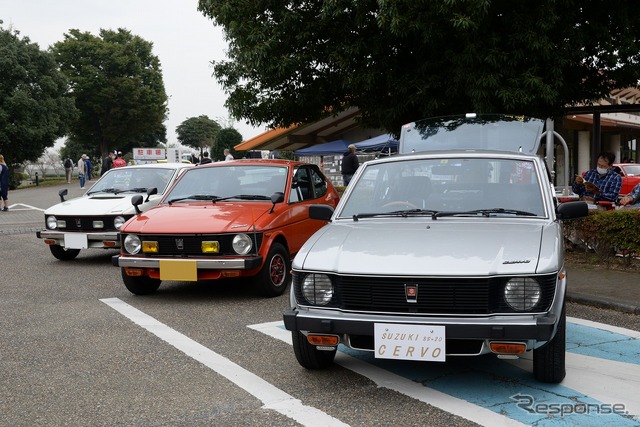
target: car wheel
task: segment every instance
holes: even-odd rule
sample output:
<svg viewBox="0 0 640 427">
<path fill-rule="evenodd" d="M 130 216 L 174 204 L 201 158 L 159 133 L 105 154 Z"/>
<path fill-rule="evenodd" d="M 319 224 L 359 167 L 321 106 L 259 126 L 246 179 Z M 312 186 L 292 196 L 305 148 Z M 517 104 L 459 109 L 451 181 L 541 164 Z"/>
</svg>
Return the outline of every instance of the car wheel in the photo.
<svg viewBox="0 0 640 427">
<path fill-rule="evenodd" d="M 259 274 L 253 279 L 260 295 L 267 297 L 273 297 L 282 295 L 291 281 L 290 262 L 289 253 L 281 243 L 273 243 L 270 249 L 265 262 Z"/>
<path fill-rule="evenodd" d="M 292 341 L 295 355 L 300 365 L 307 369 L 315 370 L 324 369 L 328 367 L 332 364 L 336 354 L 337 348 L 331 351 L 319 350 L 313 345 L 309 343 L 305 335 L 298 331 L 292 331 Z"/>
<path fill-rule="evenodd" d="M 70 260 L 76 258 L 80 251 L 80 249 L 67 249 L 59 245 L 49 245 L 50 250 L 53 256 L 59 260 L 65 261 Z"/>
<path fill-rule="evenodd" d="M 566 315 L 565 308 L 563 307 L 557 329 L 557 331 L 553 339 L 542 347 L 534 350 L 533 357 L 533 369 L 536 380 L 547 383 L 560 383 L 564 378 L 566 374 L 565 364 L 566 338 Z"/>
<path fill-rule="evenodd" d="M 132 293 L 138 295 L 147 295 L 152 293 L 156 291 L 159 287 L 161 283 L 161 279 L 154 279 L 147 276 L 130 276 L 126 274 L 124 268 L 121 268 L 121 273 L 123 281 L 127 289 Z"/>
</svg>

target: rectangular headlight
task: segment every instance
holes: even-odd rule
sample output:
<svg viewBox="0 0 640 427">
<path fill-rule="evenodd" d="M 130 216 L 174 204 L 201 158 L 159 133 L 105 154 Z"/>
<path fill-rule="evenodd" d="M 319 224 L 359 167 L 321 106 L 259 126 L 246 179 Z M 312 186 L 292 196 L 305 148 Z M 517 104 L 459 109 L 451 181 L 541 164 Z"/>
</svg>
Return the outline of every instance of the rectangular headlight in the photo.
<svg viewBox="0 0 640 427">
<path fill-rule="evenodd" d="M 203 241 L 201 244 L 201 249 L 203 253 L 219 253 L 219 242 L 217 241 Z"/>
<path fill-rule="evenodd" d="M 66 221 L 64 220 L 57 220 L 56 223 L 57 223 L 57 227 L 60 228 L 66 228 Z"/>
<path fill-rule="evenodd" d="M 93 228 L 98 229 L 104 228 L 104 222 L 99 220 L 95 220 L 97 221 L 93 221 L 92 224 Z"/>
<path fill-rule="evenodd" d="M 142 244 L 142 252 L 147 253 L 158 253 L 159 249 L 159 245 L 158 242 L 154 241 L 143 241 Z"/>
</svg>

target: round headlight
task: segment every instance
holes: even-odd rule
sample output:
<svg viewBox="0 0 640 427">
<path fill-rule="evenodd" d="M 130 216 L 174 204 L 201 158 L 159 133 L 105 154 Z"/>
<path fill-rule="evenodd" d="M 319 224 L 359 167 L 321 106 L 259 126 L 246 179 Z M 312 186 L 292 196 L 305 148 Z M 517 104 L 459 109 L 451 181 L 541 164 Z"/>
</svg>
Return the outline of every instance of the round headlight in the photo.
<svg viewBox="0 0 640 427">
<path fill-rule="evenodd" d="M 303 297 L 311 304 L 316 305 L 327 305 L 332 299 L 334 291 L 332 283 L 330 279 L 327 275 L 319 274 L 309 274 L 303 280 L 301 288 Z"/>
<path fill-rule="evenodd" d="M 540 300 L 541 296 L 541 289 L 539 284 L 536 280 L 529 278 L 511 278 L 506 284 L 504 290 L 504 296 L 507 303 L 511 308 L 517 311 L 527 311 L 535 307 Z"/>
<path fill-rule="evenodd" d="M 124 248 L 128 253 L 132 254 L 136 254 L 140 251 L 141 247 L 141 241 L 139 237 L 136 235 L 130 234 L 125 237 L 124 242 Z"/>
<path fill-rule="evenodd" d="M 115 216 L 113 223 L 116 230 L 119 230 L 126 221 L 126 219 L 125 218 L 121 216 L 117 216 L 116 218 Z"/>
<path fill-rule="evenodd" d="M 48 229 L 56 229 L 57 227 L 57 220 L 55 216 L 50 216 L 46 218 L 46 225 Z"/>
<path fill-rule="evenodd" d="M 244 234 L 239 234 L 234 237 L 232 242 L 232 246 L 235 252 L 240 255 L 246 255 L 251 251 L 252 247 L 252 240 L 248 235 Z"/>
</svg>

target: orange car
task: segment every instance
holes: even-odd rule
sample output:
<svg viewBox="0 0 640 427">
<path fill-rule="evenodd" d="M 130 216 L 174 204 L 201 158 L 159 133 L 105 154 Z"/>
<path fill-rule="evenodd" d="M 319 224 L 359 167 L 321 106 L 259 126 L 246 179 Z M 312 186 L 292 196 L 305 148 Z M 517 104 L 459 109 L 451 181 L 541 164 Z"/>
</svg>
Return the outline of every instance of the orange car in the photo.
<svg viewBox="0 0 640 427">
<path fill-rule="evenodd" d="M 281 295 L 291 280 L 291 260 L 306 240 L 327 222 L 309 218 L 308 209 L 310 204 L 325 204 L 335 207 L 339 199 L 338 193 L 316 165 L 284 160 L 249 159 L 214 163 L 193 167 L 181 176 L 165 195 L 158 206 L 134 216 L 120 229 L 121 254 L 113 257 L 112 264 L 120 267 L 124 284 L 131 293 L 142 295 L 156 291 L 163 280 L 192 281 L 245 277 L 253 279 L 260 294 L 271 297 Z M 131 200 L 134 206 L 142 202 L 140 196 Z"/>
<path fill-rule="evenodd" d="M 634 163 L 617 163 L 613 165 L 613 169 L 617 172 L 622 176 L 622 186 L 620 191 L 620 195 L 624 195 L 629 194 L 638 183 L 640 183 L 640 164 Z"/>
</svg>

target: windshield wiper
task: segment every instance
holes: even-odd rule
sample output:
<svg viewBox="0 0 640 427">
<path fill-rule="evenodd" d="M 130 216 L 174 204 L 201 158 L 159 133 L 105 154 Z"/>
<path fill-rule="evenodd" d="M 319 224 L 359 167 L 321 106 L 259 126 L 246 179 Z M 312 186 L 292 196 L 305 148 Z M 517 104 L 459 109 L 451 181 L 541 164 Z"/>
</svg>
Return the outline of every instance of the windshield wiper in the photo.
<svg viewBox="0 0 640 427">
<path fill-rule="evenodd" d="M 88 193 L 86 194 L 105 193 L 110 193 L 117 194 L 122 191 L 116 188 L 105 188 L 107 189 L 95 190 Z"/>
<path fill-rule="evenodd" d="M 135 187 L 137 188 L 133 188 L 124 190 L 120 190 L 120 192 L 132 192 L 143 193 L 147 192 L 148 188 L 146 187 Z"/>
<path fill-rule="evenodd" d="M 353 220 L 357 221 L 362 218 L 367 218 L 383 216 L 394 216 L 405 217 L 423 215 L 431 215 L 432 217 L 438 213 L 438 211 L 421 209 L 408 209 L 406 210 L 400 210 L 388 212 L 378 213 L 361 213 L 353 215 Z"/>
<path fill-rule="evenodd" d="M 193 195 L 182 197 L 172 199 L 168 201 L 169 206 L 170 205 L 174 203 L 185 200 L 193 200 L 204 201 L 211 200 L 215 202 L 216 200 L 220 200 L 221 199 L 217 196 L 213 195 L 196 194 L 194 195 Z"/>
<path fill-rule="evenodd" d="M 451 216 L 464 215 L 475 215 L 473 216 L 481 215 L 487 217 L 489 217 L 494 214 L 508 214 L 524 216 L 537 216 L 537 214 L 525 211 L 512 209 L 498 208 L 494 208 L 490 209 L 482 209 L 466 211 L 461 211 L 439 212 L 434 214 L 433 218 L 436 219 L 439 217 Z"/>
</svg>

